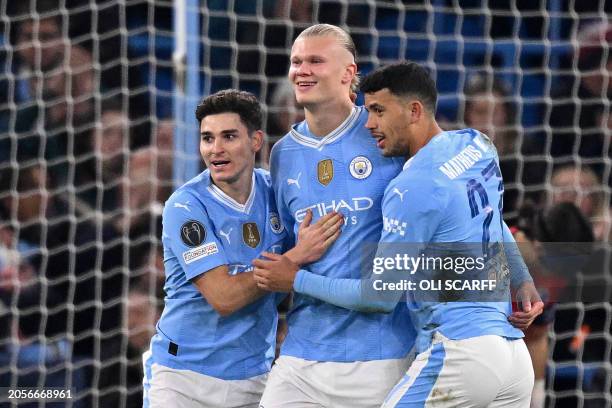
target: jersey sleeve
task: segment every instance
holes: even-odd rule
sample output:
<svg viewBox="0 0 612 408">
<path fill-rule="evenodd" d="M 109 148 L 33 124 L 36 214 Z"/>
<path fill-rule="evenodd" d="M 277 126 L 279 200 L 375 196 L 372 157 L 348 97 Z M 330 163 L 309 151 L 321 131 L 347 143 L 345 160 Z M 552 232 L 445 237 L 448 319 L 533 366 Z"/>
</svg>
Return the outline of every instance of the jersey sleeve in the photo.
<svg viewBox="0 0 612 408">
<path fill-rule="evenodd" d="M 517 244 L 510 230 L 505 222 L 502 222 L 503 235 L 504 249 L 510 273 L 511 288 L 516 289 L 526 282 L 532 282 L 533 280 L 523 259 Z"/>
<path fill-rule="evenodd" d="M 171 197 L 166 203 L 163 213 L 163 226 L 164 244 L 178 260 L 188 280 L 192 279 L 214 268 L 228 263 L 222 246 L 214 231 L 205 207 L 200 202 L 185 191 Z"/>
<path fill-rule="evenodd" d="M 294 231 L 295 221 L 284 199 L 284 189 L 285 185 L 282 183 L 283 179 L 281 175 L 280 156 L 282 153 L 278 143 L 272 148 L 270 163 L 270 174 L 275 204 L 282 224 L 285 228 L 287 234 L 286 243 L 286 247 L 292 248 L 296 241 Z"/>
<path fill-rule="evenodd" d="M 417 171 L 408 176 L 402 176 L 398 179 L 392 181 L 385 192 L 382 205 L 383 221 L 383 231 L 381 237 L 381 244 L 390 243 L 426 244 L 431 241 L 443 217 L 447 200 L 443 186 L 424 171 Z"/>
</svg>

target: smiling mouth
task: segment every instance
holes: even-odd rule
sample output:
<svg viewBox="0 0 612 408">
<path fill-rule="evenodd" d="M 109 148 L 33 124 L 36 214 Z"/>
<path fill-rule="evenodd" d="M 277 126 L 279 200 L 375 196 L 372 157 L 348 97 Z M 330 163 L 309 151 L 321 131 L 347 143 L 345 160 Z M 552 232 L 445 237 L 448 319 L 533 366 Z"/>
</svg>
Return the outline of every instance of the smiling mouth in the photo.
<svg viewBox="0 0 612 408">
<path fill-rule="evenodd" d="M 313 81 L 299 81 L 295 84 L 297 85 L 299 89 L 307 89 L 317 84 Z"/>
</svg>

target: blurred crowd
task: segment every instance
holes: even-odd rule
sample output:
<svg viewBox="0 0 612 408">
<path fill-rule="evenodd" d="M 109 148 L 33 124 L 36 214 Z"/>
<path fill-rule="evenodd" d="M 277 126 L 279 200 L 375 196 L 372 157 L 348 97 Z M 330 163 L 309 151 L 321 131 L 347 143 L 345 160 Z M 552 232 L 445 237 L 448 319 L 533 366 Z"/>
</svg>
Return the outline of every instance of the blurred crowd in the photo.
<svg viewBox="0 0 612 408">
<path fill-rule="evenodd" d="M 95 398 L 101 406 L 114 406 L 119 398 L 127 399 L 127 406 L 141 406 L 141 354 L 147 347 L 163 302 L 163 253 L 160 241 L 161 208 L 172 190 L 173 126 L 168 99 L 156 87 L 165 71 L 152 67 L 149 56 L 156 56 L 160 67 L 171 58 L 156 48 L 144 60 L 124 28 L 139 32 L 154 27 L 171 31 L 172 3 L 131 2 L 130 6 L 101 1 L 95 10 L 82 0 L 11 2 L 2 13 L 3 36 L 0 81 L 0 386 L 28 385 L 67 386 L 83 391 L 79 403 L 86 408 Z M 520 84 L 496 73 L 494 60 L 468 71 L 450 116 L 447 108 L 439 119 L 450 127 L 474 127 L 490 136 L 498 149 L 505 186 L 504 211 L 548 304 L 547 311 L 528 335 L 533 355 L 550 356 L 540 363 L 540 378 L 546 378 L 546 364 L 553 364 L 555 376 L 548 374 L 549 389 L 585 392 L 585 406 L 597 407 L 603 400 L 590 396 L 609 392 L 611 354 L 609 261 L 606 249 L 611 239 L 610 187 L 612 183 L 610 154 L 612 73 L 612 24 L 600 18 L 601 1 L 576 2 L 571 30 L 576 44 L 562 56 L 557 75 L 548 81 L 539 104 L 534 108 L 521 105 Z M 302 0 L 239 2 L 209 0 L 206 28 L 211 40 L 234 40 L 243 47 L 233 55 L 230 47 L 211 45 L 207 49 L 212 70 L 231 70 L 232 75 L 209 75 L 204 82 L 210 91 L 234 86 L 256 93 L 266 105 L 269 145 L 258 159 L 265 168 L 270 146 L 303 116 L 284 77 L 288 66 L 288 45 L 300 30 L 313 22 L 345 23 L 352 31 L 361 56 L 358 60 L 362 73 L 395 56 L 384 43 L 402 40 L 399 35 L 382 33 L 397 28 L 391 8 L 399 2 L 383 2 L 375 14 L 358 7 L 346 9 L 345 2 Z M 553 250 L 543 243 L 586 243 L 570 273 L 561 273 L 547 260 Z M 486 35 L 496 39 L 516 35 L 512 25 L 500 17 Z M 524 22 L 524 35 L 543 41 L 537 19 Z M 238 16 L 262 14 L 265 20 L 219 18 L 232 3 Z M 591 279 L 600 290 L 583 297 L 567 295 L 584 289 Z M 529 109 L 535 109 L 539 126 L 525 126 L 522 119 Z M 422 1 L 404 1 L 409 10 L 422 10 Z M 572 393 L 564 404 L 559 399 L 556 406 L 575 406 Z M 369 25 L 381 30 L 378 46 Z M 509 10 L 512 2 L 499 1 L 500 11 Z M 469 8 L 479 1 L 464 1 Z"/>
</svg>

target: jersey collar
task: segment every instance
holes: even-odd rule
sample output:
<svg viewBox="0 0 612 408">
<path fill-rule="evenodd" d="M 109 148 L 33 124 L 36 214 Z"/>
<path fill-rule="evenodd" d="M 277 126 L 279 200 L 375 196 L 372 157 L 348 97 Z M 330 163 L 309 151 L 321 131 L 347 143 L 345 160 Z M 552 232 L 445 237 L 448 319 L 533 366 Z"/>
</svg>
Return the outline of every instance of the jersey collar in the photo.
<svg viewBox="0 0 612 408">
<path fill-rule="evenodd" d="M 210 179 L 210 183 L 207 187 L 207 189 L 212 196 L 214 198 L 224 205 L 239 212 L 247 214 L 250 213 L 254 200 L 256 194 L 255 181 L 255 173 L 253 172 L 252 178 L 251 189 L 250 194 L 245 204 L 241 204 L 232 198 L 222 191 L 219 187 L 212 183 Z"/>
<path fill-rule="evenodd" d="M 403 166 L 403 170 L 405 170 L 410 166 L 412 161 L 413 161 L 414 157 L 414 156 L 412 157 L 405 162 Z"/>
<path fill-rule="evenodd" d="M 298 143 L 302 145 L 320 150 L 326 145 L 332 143 L 341 137 L 345 132 L 347 130 L 351 128 L 359 118 L 360 109 L 358 107 L 354 106 L 350 114 L 338 127 L 328 134 L 321 138 L 309 136 L 303 134 L 297 131 L 297 125 L 292 126 L 290 133 L 291 137 Z"/>
</svg>

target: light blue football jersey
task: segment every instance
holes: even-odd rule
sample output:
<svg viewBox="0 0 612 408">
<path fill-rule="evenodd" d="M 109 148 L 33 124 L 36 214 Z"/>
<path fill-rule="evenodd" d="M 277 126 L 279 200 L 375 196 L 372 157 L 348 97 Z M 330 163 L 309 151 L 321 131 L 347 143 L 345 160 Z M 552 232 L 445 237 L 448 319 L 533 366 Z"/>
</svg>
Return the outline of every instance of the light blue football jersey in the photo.
<svg viewBox="0 0 612 408">
<path fill-rule="evenodd" d="M 443 132 L 435 136 L 406 163 L 402 172 L 390 182 L 385 192 L 382 208 L 384 219 L 384 227 L 381 241 L 384 245 L 390 243 L 402 243 L 404 251 L 411 256 L 433 255 L 427 249 L 426 243 L 454 243 L 447 248 L 467 254 L 473 259 L 481 258 L 478 262 L 499 262 L 495 270 L 507 271 L 500 245 L 504 240 L 502 213 L 503 205 L 503 185 L 496 150 L 488 138 L 476 130 L 466 129 L 455 131 Z M 511 312 L 509 288 L 509 277 L 503 272 L 494 277 L 499 278 L 492 301 L 480 301 L 474 297 L 466 301 L 418 301 L 426 295 L 416 290 L 411 292 L 408 305 L 418 332 L 417 351 L 424 351 L 430 344 L 433 332 L 438 331 L 449 339 L 462 339 L 485 335 L 498 335 L 508 338 L 523 338 L 523 333 L 512 326 L 507 319 Z M 436 268 L 416 270 L 413 281 L 434 280 L 435 276 L 426 276 Z M 455 278 L 471 282 L 492 276 L 485 274 L 466 276 L 455 275 Z M 476 296 L 486 298 L 487 291 L 477 292 Z M 435 251 L 440 251 L 443 245 L 438 245 Z M 470 273 L 478 270 L 474 266 Z"/>
<path fill-rule="evenodd" d="M 253 174 L 251 193 L 244 206 L 225 194 L 211 182 L 209 170 L 204 171 L 181 187 L 169 198 L 164 207 L 162 237 L 166 278 L 165 288 L 166 294 L 164 311 L 157 325 L 157 332 L 151 342 L 153 362 L 172 368 L 190 370 L 225 380 L 246 379 L 269 371 L 274 356 L 277 315 L 275 293 L 265 296 L 226 317 L 219 315 L 190 280 L 220 265 L 228 265 L 230 274 L 249 272 L 253 269 L 251 262 L 265 250 L 278 253 L 282 252 L 286 233 L 277 213 L 267 171 L 256 169 Z"/>
<path fill-rule="evenodd" d="M 332 278 L 361 278 L 361 262 L 368 264 L 376 251 L 364 251 L 364 242 L 375 248 L 382 231 L 381 202 L 385 187 L 399 172 L 403 163 L 398 159 L 384 158 L 380 153 L 373 138 L 364 126 L 367 120 L 367 111 L 362 107 L 355 107 L 347 119 L 335 130 L 321 138 L 311 134 L 305 121 L 293 126 L 291 131 L 274 146 L 271 155 L 271 176 L 280 217 L 292 241 L 309 208 L 313 213 L 313 222 L 334 209 L 344 214 L 345 224 L 339 238 L 319 261 L 303 266 L 310 272 Z M 356 312 L 341 308 L 308 296 L 296 293 L 291 311 L 288 316 L 288 333 L 280 353 L 309 360 L 345 362 L 400 358 L 406 356 L 414 343 L 415 331 L 403 302 L 390 314 Z"/>
</svg>

